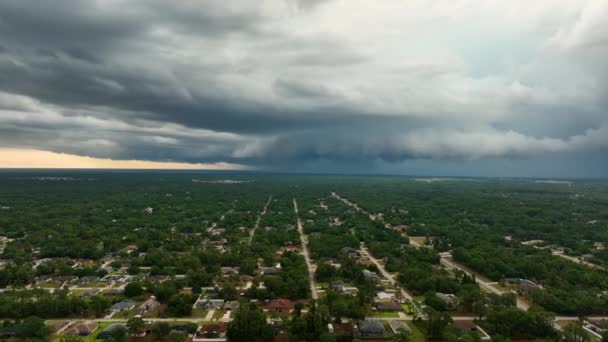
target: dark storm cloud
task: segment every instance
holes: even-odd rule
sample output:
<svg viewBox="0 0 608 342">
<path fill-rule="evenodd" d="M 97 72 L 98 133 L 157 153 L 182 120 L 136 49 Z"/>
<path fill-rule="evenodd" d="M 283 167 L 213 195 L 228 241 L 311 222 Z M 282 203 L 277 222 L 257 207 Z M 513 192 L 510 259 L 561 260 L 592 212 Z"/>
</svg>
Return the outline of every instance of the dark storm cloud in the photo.
<svg viewBox="0 0 608 342">
<path fill-rule="evenodd" d="M 547 54 L 519 68 L 533 70 L 524 75 L 501 73 L 505 68 L 497 62 L 495 73 L 485 78 L 474 77 L 475 57 L 469 60 L 428 36 L 429 31 L 416 28 L 433 22 L 433 30 L 457 31 L 461 28 L 435 20 L 443 14 L 429 13 L 419 21 L 403 2 L 386 0 L 393 6 L 370 7 L 356 1 L 346 3 L 323 0 L 238 1 L 109 1 L 59 0 L 44 4 L 28 1 L 0 1 L 0 146 L 39 148 L 102 157 L 199 162 L 224 161 L 264 166 L 280 162 L 327 160 L 355 164 L 371 160 L 397 161 L 420 158 L 464 159 L 529 157 L 537 154 L 606 148 L 608 121 L 599 107 L 607 101 L 608 82 L 602 21 L 587 13 L 557 28 L 560 33 L 546 37 Z M 591 36 L 583 29 L 598 26 Z M 554 58 L 564 64 L 546 65 Z M 456 17 L 462 13 L 447 8 Z M 507 31 L 518 23 L 507 23 Z"/>
</svg>

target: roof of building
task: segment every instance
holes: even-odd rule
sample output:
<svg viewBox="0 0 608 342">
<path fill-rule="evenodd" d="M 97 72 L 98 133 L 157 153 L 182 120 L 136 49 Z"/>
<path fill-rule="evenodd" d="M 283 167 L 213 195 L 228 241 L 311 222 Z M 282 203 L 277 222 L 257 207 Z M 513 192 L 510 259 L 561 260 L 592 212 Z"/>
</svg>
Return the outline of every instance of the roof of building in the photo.
<svg viewBox="0 0 608 342">
<path fill-rule="evenodd" d="M 384 326 L 381 321 L 375 320 L 365 320 L 359 324 L 359 331 L 365 333 L 381 333 L 385 332 L 385 330 Z"/>
<path fill-rule="evenodd" d="M 227 324 L 225 323 L 219 323 L 217 324 L 212 324 L 204 326 L 201 329 L 202 332 L 205 333 L 226 332 L 227 328 Z"/>
<path fill-rule="evenodd" d="M 275 309 L 283 311 L 288 311 L 292 309 L 293 307 L 293 303 L 291 300 L 287 299 L 272 299 L 266 306 L 271 309 Z"/>
<path fill-rule="evenodd" d="M 403 311 L 403 309 L 401 305 L 395 302 L 391 301 L 378 301 L 380 302 L 375 302 L 374 305 L 378 311 L 395 311 L 399 312 Z"/>
<path fill-rule="evenodd" d="M 88 323 L 83 323 L 77 324 L 72 327 L 68 330 L 68 334 L 75 335 L 88 335 L 94 331 L 99 326 L 95 323 L 93 322 L 86 322 Z"/>
<path fill-rule="evenodd" d="M 133 308 L 136 304 L 136 302 L 134 301 L 122 301 L 117 303 L 116 303 L 111 306 L 110 310 L 116 311 L 116 310 L 120 311 L 121 310 L 127 310 Z"/>
<path fill-rule="evenodd" d="M 477 329 L 477 325 L 472 321 L 463 321 L 457 320 L 459 321 L 454 321 L 454 327 L 465 330 L 475 330 Z"/>
</svg>

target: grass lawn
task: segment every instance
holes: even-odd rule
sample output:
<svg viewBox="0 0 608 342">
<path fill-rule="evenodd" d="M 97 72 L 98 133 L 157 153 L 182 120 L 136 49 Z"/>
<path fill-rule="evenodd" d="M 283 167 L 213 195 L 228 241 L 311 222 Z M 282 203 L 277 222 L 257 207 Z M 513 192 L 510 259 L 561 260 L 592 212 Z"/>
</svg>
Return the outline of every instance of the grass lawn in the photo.
<svg viewBox="0 0 608 342">
<path fill-rule="evenodd" d="M 102 287 L 106 287 L 110 284 L 106 282 L 97 282 L 95 283 L 91 283 L 81 284 L 77 286 L 80 288 L 87 288 Z"/>
<path fill-rule="evenodd" d="M 193 317 L 202 318 L 206 317 L 206 316 L 208 312 L 207 310 L 199 309 L 193 309 L 192 312 L 191 316 Z"/>
<path fill-rule="evenodd" d="M 373 317 L 388 318 L 395 318 L 399 317 L 398 313 L 396 312 L 374 312 L 370 315 Z"/>
<path fill-rule="evenodd" d="M 225 311 L 223 310 L 216 310 L 213 315 L 213 319 L 218 319 L 222 318 L 225 313 Z"/>
<path fill-rule="evenodd" d="M 61 285 L 61 283 L 53 281 L 48 281 L 38 284 L 37 286 L 41 288 L 59 288 Z"/>
<path fill-rule="evenodd" d="M 70 295 L 74 296 L 78 296 L 87 291 L 85 290 L 71 290 L 70 293 Z"/>
<path fill-rule="evenodd" d="M 411 328 L 412 332 L 410 341 L 413 342 L 425 342 L 426 340 L 425 336 L 424 335 L 416 325 L 410 322 L 406 322 L 407 325 Z"/>
</svg>

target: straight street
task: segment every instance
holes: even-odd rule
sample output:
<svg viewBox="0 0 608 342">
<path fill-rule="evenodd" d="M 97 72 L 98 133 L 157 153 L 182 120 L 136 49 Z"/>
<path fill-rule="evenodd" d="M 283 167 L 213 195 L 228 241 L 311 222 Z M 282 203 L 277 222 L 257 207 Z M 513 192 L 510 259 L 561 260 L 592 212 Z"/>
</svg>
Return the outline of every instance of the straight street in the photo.
<svg viewBox="0 0 608 342">
<path fill-rule="evenodd" d="M 302 251 L 307 264 L 309 275 L 311 294 L 312 299 L 318 300 L 318 296 L 314 279 L 315 270 L 311 262 L 308 249 L 307 242 L 304 232 L 303 225 L 300 219 L 299 214 L 297 202 L 295 198 L 293 200 L 294 210 L 296 218 L 297 228 L 300 236 L 302 247 Z"/>
<path fill-rule="evenodd" d="M 382 264 L 380 264 L 378 260 L 374 258 L 365 246 L 363 242 L 361 245 L 361 252 L 374 263 L 383 276 L 394 286 L 399 290 L 403 298 L 410 300 L 414 300 L 412 296 L 400 286 L 398 284 L 395 278 L 386 270 Z"/>
<path fill-rule="evenodd" d="M 259 213 L 254 226 L 250 233 L 248 241 L 248 245 L 251 245 L 254 235 L 260 224 L 262 216 L 266 215 L 267 209 L 272 199 L 272 195 L 271 195 L 263 208 L 263 210 Z"/>
</svg>

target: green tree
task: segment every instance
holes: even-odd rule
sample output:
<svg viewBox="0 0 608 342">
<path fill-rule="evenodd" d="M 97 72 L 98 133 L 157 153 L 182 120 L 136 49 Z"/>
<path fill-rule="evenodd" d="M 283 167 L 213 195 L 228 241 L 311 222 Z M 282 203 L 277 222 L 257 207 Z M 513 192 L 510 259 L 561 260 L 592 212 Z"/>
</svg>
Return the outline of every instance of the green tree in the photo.
<svg viewBox="0 0 608 342">
<path fill-rule="evenodd" d="M 393 341 L 396 342 L 409 342 L 411 339 L 411 334 L 409 331 L 402 328 L 400 329 L 398 329 L 396 333 L 393 336 Z"/>
<path fill-rule="evenodd" d="M 126 342 L 127 340 L 127 331 L 125 327 L 121 325 L 112 330 L 110 340 L 113 342 Z"/>
<path fill-rule="evenodd" d="M 17 328 L 17 336 L 23 338 L 34 338 L 43 339 L 51 333 L 51 327 L 47 326 L 44 320 L 38 317 L 32 316 L 25 319 Z"/>
<path fill-rule="evenodd" d="M 227 336 L 229 341 L 234 341 L 243 342 L 247 341 L 258 342 L 270 340 L 272 334 L 271 330 L 266 320 L 265 314 L 254 304 L 242 304 L 234 319 L 229 323 L 228 327 Z"/>
<path fill-rule="evenodd" d="M 129 298 L 134 297 L 140 296 L 143 292 L 143 288 L 141 284 L 138 282 L 132 282 L 128 284 L 127 284 L 124 289 L 124 295 Z"/>
<path fill-rule="evenodd" d="M 144 320 L 138 317 L 133 317 L 128 320 L 126 324 L 127 330 L 130 335 L 137 335 L 141 333 L 144 329 L 145 325 Z"/>
<path fill-rule="evenodd" d="M 162 339 L 169 335 L 171 331 L 171 328 L 168 322 L 158 322 L 153 326 L 152 330 L 152 334 L 158 339 Z"/>
<path fill-rule="evenodd" d="M 171 331 L 169 335 L 169 341 L 172 342 L 183 342 L 185 341 L 187 336 L 184 334 L 180 332 L 176 331 Z"/>
</svg>

